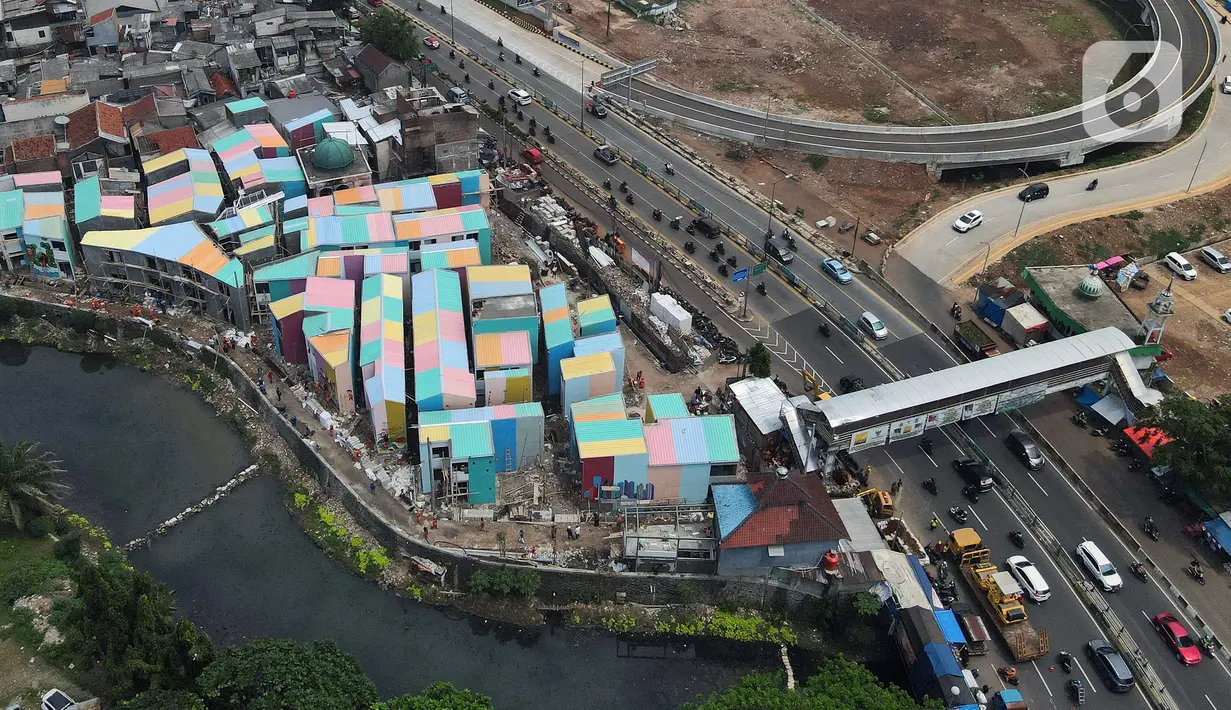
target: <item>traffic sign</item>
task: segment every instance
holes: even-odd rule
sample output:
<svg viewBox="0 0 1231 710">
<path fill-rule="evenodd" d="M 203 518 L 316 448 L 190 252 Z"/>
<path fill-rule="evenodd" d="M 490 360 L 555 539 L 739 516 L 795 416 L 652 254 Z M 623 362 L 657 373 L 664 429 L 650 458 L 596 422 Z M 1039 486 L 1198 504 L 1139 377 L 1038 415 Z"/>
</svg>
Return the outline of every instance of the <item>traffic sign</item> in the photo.
<svg viewBox="0 0 1231 710">
<path fill-rule="evenodd" d="M 759 262 L 753 266 L 751 274 L 754 276 L 759 275 L 763 273 L 767 270 L 768 266 L 768 262 Z"/>
<path fill-rule="evenodd" d="M 736 271 L 732 273 L 732 282 L 739 282 L 744 281 L 749 277 L 749 272 L 748 268 L 743 268 Z"/>
</svg>

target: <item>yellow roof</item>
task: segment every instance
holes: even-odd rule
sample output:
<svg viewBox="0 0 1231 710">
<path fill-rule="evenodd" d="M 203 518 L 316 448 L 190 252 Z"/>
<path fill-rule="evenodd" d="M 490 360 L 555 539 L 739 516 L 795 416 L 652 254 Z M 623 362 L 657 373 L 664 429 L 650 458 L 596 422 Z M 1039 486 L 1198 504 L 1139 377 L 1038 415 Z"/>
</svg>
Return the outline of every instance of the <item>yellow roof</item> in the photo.
<svg viewBox="0 0 1231 710">
<path fill-rule="evenodd" d="M 259 250 L 275 246 L 275 239 L 274 235 L 270 234 L 242 245 L 234 250 L 234 254 L 239 255 L 252 253 Z"/>
<path fill-rule="evenodd" d="M 336 368 L 346 363 L 350 358 L 350 330 L 338 330 L 309 338 L 309 343 L 321 356 L 330 367 Z"/>
<path fill-rule="evenodd" d="M 561 361 L 560 366 L 563 379 L 571 379 L 579 377 L 584 377 L 608 371 L 615 371 L 614 362 L 610 352 L 603 352 L 579 357 L 568 358 Z"/>
<path fill-rule="evenodd" d="M 643 438 L 622 439 L 601 441 L 579 441 L 577 445 L 579 456 L 584 459 L 608 456 L 626 455 L 647 453 L 646 445 Z"/>
<path fill-rule="evenodd" d="M 518 264 L 510 264 L 508 265 L 489 265 L 468 267 L 467 276 L 471 281 L 480 282 L 530 282 L 530 271 L 528 265 Z"/>
<path fill-rule="evenodd" d="M 959 549 L 966 550 L 964 549 L 978 548 L 981 544 L 981 539 L 978 533 L 972 528 L 962 528 L 953 531 L 951 534 L 953 541 Z"/>
<path fill-rule="evenodd" d="M 588 313 L 599 310 L 608 309 L 612 309 L 611 299 L 606 293 L 589 299 L 577 302 L 577 311 L 579 316 Z"/>
<path fill-rule="evenodd" d="M 304 293 L 298 293 L 270 303 L 269 307 L 271 312 L 276 319 L 283 319 L 295 313 L 302 311 L 304 307 Z"/>
<path fill-rule="evenodd" d="M 42 79 L 40 86 L 40 95 L 46 95 L 63 92 L 67 91 L 69 79 Z"/>
<path fill-rule="evenodd" d="M 444 441 L 450 439 L 450 427 L 447 425 L 436 425 L 420 427 L 419 432 L 420 434 L 419 439 L 420 443 L 425 443 L 429 441 Z"/>
<path fill-rule="evenodd" d="M 182 148 L 167 154 L 158 156 L 144 162 L 142 166 L 144 171 L 148 173 L 179 163 L 188 159 L 184 149 Z"/>
</svg>

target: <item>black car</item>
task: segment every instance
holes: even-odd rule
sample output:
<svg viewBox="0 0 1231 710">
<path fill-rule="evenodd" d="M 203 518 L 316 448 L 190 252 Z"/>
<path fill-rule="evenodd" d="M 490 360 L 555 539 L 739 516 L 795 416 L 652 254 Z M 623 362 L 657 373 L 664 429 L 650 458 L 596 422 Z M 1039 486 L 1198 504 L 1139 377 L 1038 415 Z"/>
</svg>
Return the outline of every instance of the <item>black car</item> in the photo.
<svg viewBox="0 0 1231 710">
<path fill-rule="evenodd" d="M 981 461 L 969 456 L 961 456 L 953 460 L 953 468 L 967 484 L 976 486 L 979 492 L 986 492 L 992 489 L 994 482 Z"/>
<path fill-rule="evenodd" d="M 861 377 L 853 376 L 843 376 L 839 382 L 839 387 L 843 394 L 847 394 L 865 389 L 865 385 Z"/>
<path fill-rule="evenodd" d="M 772 258 L 785 265 L 792 263 L 794 258 L 793 254 L 788 248 L 786 244 L 777 239 L 767 239 L 764 246 L 767 254 Z"/>
<path fill-rule="evenodd" d="M 1046 464 L 1045 460 L 1038 446 L 1030 436 L 1021 431 L 1014 431 L 1009 434 L 1005 441 L 1006 447 L 1031 470 L 1039 470 Z"/>
<path fill-rule="evenodd" d="M 1024 202 L 1029 202 L 1047 197 L 1050 191 L 1049 186 L 1045 183 L 1034 183 L 1026 187 L 1018 193 L 1018 198 Z"/>
<path fill-rule="evenodd" d="M 707 238 L 713 239 L 718 237 L 721 233 L 721 226 L 714 218 L 706 216 L 693 220 L 692 225 L 697 231 Z"/>
<path fill-rule="evenodd" d="M 1086 654 L 1091 664 L 1102 678 L 1109 691 L 1115 693 L 1125 693 L 1130 692 L 1134 685 L 1135 679 L 1129 667 L 1120 654 L 1107 641 L 1100 639 L 1095 639 L 1088 642 L 1085 647 Z"/>
</svg>

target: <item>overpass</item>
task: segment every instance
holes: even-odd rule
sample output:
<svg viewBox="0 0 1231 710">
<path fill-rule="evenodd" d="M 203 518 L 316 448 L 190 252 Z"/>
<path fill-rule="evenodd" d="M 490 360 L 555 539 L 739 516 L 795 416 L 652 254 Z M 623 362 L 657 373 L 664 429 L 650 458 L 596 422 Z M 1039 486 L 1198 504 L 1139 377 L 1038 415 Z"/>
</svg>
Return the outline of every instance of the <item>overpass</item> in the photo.
<svg viewBox="0 0 1231 710">
<path fill-rule="evenodd" d="M 1200 0 L 1127 0 L 1137 5 L 1139 23 L 1149 27 L 1155 40 L 1153 56 L 1136 76 L 1105 96 L 1046 115 L 993 123 L 926 127 L 870 126 L 817 121 L 759 112 L 669 86 L 621 68 L 607 74 L 601 87 L 614 100 L 628 103 L 630 107 L 707 134 L 739 140 L 770 148 L 846 157 L 926 164 L 934 175 L 948 168 L 1036 161 L 1056 161 L 1061 167 L 1083 163 L 1085 154 L 1125 139 L 1153 140 L 1169 138 L 1178 129 L 1182 112 L 1209 86 L 1222 49 L 1213 12 Z M 1142 109 L 1135 109 L 1128 96 L 1142 96 Z M 1108 122 L 1091 118 L 1101 115 L 1111 117 Z"/>
<path fill-rule="evenodd" d="M 800 405 L 797 410 L 807 426 L 823 441 L 831 457 L 839 450 L 854 452 L 921 435 L 927 430 L 978 417 L 1010 411 L 1041 400 L 1046 396 L 1111 377 L 1126 402 L 1140 406 L 1157 404 L 1162 395 L 1143 384 L 1130 351 L 1141 347 L 1119 328 L 1103 329 L 843 395 Z"/>
</svg>

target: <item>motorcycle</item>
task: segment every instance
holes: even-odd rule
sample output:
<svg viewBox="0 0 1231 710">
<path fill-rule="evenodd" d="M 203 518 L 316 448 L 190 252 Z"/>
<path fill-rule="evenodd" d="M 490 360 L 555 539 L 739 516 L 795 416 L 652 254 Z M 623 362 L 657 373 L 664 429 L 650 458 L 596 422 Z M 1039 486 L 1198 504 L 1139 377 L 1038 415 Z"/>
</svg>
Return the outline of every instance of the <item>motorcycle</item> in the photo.
<svg viewBox="0 0 1231 710">
<path fill-rule="evenodd" d="M 440 9 L 441 14 L 448 14 L 444 5 L 442 5 L 441 4 Z"/>
<path fill-rule="evenodd" d="M 1083 411 L 1080 411 L 1073 415 L 1071 419 L 1074 424 L 1082 428 L 1085 428 L 1089 426 L 1089 422 L 1087 414 Z"/>
<path fill-rule="evenodd" d="M 1023 549 L 1025 545 L 1025 537 L 1023 532 L 1019 530 L 1014 530 L 1008 534 L 1008 538 L 1014 545 L 1020 549 Z"/>
<path fill-rule="evenodd" d="M 525 115 L 523 111 L 519 108 L 516 111 L 516 116 L 518 121 L 524 120 Z"/>
<path fill-rule="evenodd" d="M 958 506 L 953 506 L 948 509 L 948 513 L 958 524 L 963 525 L 968 521 L 968 513 L 965 508 Z"/>
<path fill-rule="evenodd" d="M 1157 525 L 1152 518 L 1146 518 L 1141 525 L 1143 532 L 1155 542 L 1159 541 L 1160 536 L 1159 529 Z"/>
<path fill-rule="evenodd" d="M 1016 687 L 1020 682 L 1016 672 L 1016 669 L 1011 667 L 1002 667 L 997 669 L 997 673 L 1003 681 Z"/>
<path fill-rule="evenodd" d="M 532 72 L 534 77 L 540 77 L 541 75 L 540 70 L 536 67 L 535 67 Z"/>
<path fill-rule="evenodd" d="M 417 2 L 416 5 L 416 10 L 418 11 L 422 11 L 422 7 L 421 3 Z"/>
<path fill-rule="evenodd" d="M 676 217 L 669 222 L 669 226 L 673 229 L 679 229 L 681 224 L 682 218 L 680 217 Z"/>
<path fill-rule="evenodd" d="M 1100 437 L 1104 436 L 1109 432 L 1110 428 L 1108 427 L 1096 427 L 1091 430 L 1090 434 L 1096 437 Z"/>
<path fill-rule="evenodd" d="M 717 242 L 714 248 L 720 254 L 725 254 L 725 245 L 721 242 Z"/>
<path fill-rule="evenodd" d="M 1142 562 L 1135 562 L 1130 565 L 1130 570 L 1133 574 L 1136 577 L 1143 582 L 1149 582 L 1149 575 Z"/>
<path fill-rule="evenodd" d="M 608 202 L 609 206 L 613 209 L 618 206 L 618 201 L 614 195 L 610 195 Z"/>
<path fill-rule="evenodd" d="M 531 129 L 533 129 L 537 127 L 537 120 L 533 117 L 531 117 L 528 124 Z"/>
<path fill-rule="evenodd" d="M 604 188 L 610 191 L 611 187 L 611 181 L 608 179 L 604 179 L 603 184 Z"/>
<path fill-rule="evenodd" d="M 494 80 L 489 80 L 488 84 L 489 90 L 493 90 L 495 89 Z M 501 107 L 503 107 L 503 103 L 501 103 Z"/>
<path fill-rule="evenodd" d="M 503 43 L 502 38 L 499 38 L 498 36 L 498 43 L 497 41 L 498 47 L 503 47 Z"/>
<path fill-rule="evenodd" d="M 695 235 L 695 229 L 694 225 L 691 221 L 685 228 L 686 233 L 690 235 Z"/>
<path fill-rule="evenodd" d="M 728 276 L 729 272 L 726 264 L 719 264 L 718 271 L 719 275 L 724 277 Z"/>
<path fill-rule="evenodd" d="M 950 310 L 950 315 L 956 320 L 960 320 L 962 317 L 962 308 L 958 303 L 954 303 Z"/>
<path fill-rule="evenodd" d="M 629 192 L 628 182 L 622 181 L 619 186 L 619 191 L 623 193 Z"/>
<path fill-rule="evenodd" d="M 669 163 L 664 166 L 665 173 L 670 176 L 675 176 L 675 170 L 673 166 Z"/>
<path fill-rule="evenodd" d="M 684 243 L 684 248 L 687 253 L 691 254 L 695 253 L 696 248 L 694 243 L 690 240 Z"/>
<path fill-rule="evenodd" d="M 519 64 L 518 65 L 522 64 L 522 61 L 519 54 L 515 54 L 515 64 Z"/>
<path fill-rule="evenodd" d="M 503 52 L 500 52 L 498 56 L 498 60 L 500 61 L 504 61 L 505 57 Z"/>
<path fill-rule="evenodd" d="M 927 437 L 923 437 L 920 442 L 920 447 L 922 451 L 926 454 L 930 456 L 933 450 L 933 441 Z"/>
<path fill-rule="evenodd" d="M 1071 673 L 1074 657 L 1066 651 L 1061 651 L 1058 656 L 1058 662 L 1060 666 L 1064 671 L 1067 674 Z"/>
<path fill-rule="evenodd" d="M 626 195 L 625 200 L 629 205 L 633 205 L 635 202 L 634 194 L 630 192 Z"/>
<path fill-rule="evenodd" d="M 818 332 L 822 335 L 827 338 L 831 336 L 831 330 L 830 325 L 826 322 L 821 322 L 818 326 Z"/>
<path fill-rule="evenodd" d="M 455 51 L 451 48 L 449 51 L 449 56 L 450 60 L 452 60 L 456 58 L 456 56 Z"/>
<path fill-rule="evenodd" d="M 718 249 L 713 249 L 709 254 L 711 260 L 715 262 L 720 262 L 721 258 L 717 250 Z"/>
<path fill-rule="evenodd" d="M 537 132 L 536 128 L 532 126 L 531 125 L 528 129 L 528 134 L 531 136 L 536 136 Z"/>
<path fill-rule="evenodd" d="M 1188 574 L 1193 580 L 1204 586 L 1206 582 L 1204 573 L 1201 568 L 1190 565 L 1187 569 Z"/>
<path fill-rule="evenodd" d="M 922 483 L 923 488 L 931 494 L 934 495 L 938 495 L 938 487 L 935 479 L 930 477 L 930 478 L 924 480 Z"/>
<path fill-rule="evenodd" d="M 459 59 L 459 69 L 463 69 L 465 68 L 465 64 L 464 57 L 463 59 Z"/>
<path fill-rule="evenodd" d="M 737 260 L 734 254 L 727 257 L 726 262 L 731 268 L 736 268 L 737 264 Z"/>
<path fill-rule="evenodd" d="M 467 72 L 464 76 L 464 83 L 470 83 L 471 79 L 470 75 Z"/>
<path fill-rule="evenodd" d="M 763 282 L 757 284 L 755 288 L 757 292 L 761 295 L 767 295 L 767 290 L 765 285 Z"/>
<path fill-rule="evenodd" d="M 1075 678 L 1069 680 L 1066 686 L 1069 694 L 1075 703 L 1079 706 L 1084 705 L 1085 699 L 1085 687 L 1081 680 Z"/>
<path fill-rule="evenodd" d="M 1216 643 L 1212 635 L 1207 634 L 1200 639 L 1200 644 L 1203 652 L 1210 658 L 1214 658 L 1216 647 Z"/>
<path fill-rule="evenodd" d="M 656 221 L 661 221 L 663 216 L 663 212 L 659 209 L 655 208 L 652 213 L 652 218 Z"/>
<path fill-rule="evenodd" d="M 1098 184 L 1098 179 L 1094 179 L 1086 186 L 1086 191 L 1092 191 L 1097 188 Z"/>
<path fill-rule="evenodd" d="M 963 488 L 963 494 L 974 504 L 978 502 L 979 494 L 977 486 L 969 485 Z"/>
<path fill-rule="evenodd" d="M 797 251 L 797 245 L 795 240 L 793 236 L 788 236 L 785 238 L 789 249 L 793 251 Z"/>
</svg>

